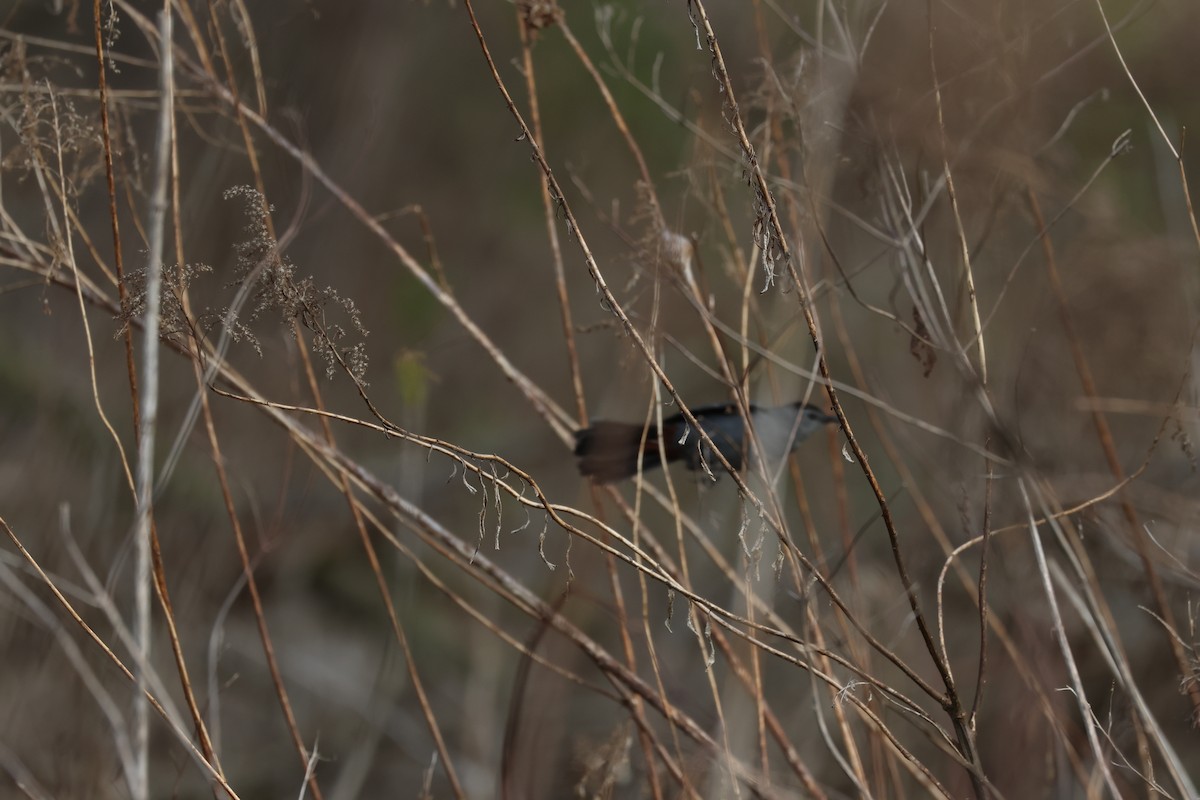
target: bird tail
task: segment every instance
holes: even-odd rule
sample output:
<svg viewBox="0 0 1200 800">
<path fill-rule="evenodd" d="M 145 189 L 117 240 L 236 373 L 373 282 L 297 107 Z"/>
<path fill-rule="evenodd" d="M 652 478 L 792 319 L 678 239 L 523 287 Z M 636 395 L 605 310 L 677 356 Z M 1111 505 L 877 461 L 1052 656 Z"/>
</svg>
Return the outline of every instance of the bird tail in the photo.
<svg viewBox="0 0 1200 800">
<path fill-rule="evenodd" d="M 643 448 L 644 426 L 640 424 L 605 421 L 598 421 L 590 427 L 576 432 L 575 455 L 579 458 L 579 472 L 602 483 L 614 482 L 637 474 L 640 452 L 643 470 L 658 466 L 662 463 L 655 430 L 645 431 L 645 444 Z"/>
</svg>

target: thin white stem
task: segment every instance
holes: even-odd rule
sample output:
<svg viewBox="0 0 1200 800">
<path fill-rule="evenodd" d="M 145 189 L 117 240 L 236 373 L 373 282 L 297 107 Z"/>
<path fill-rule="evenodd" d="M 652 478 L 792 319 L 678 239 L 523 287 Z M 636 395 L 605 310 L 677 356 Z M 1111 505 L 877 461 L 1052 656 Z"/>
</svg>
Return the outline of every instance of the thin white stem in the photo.
<svg viewBox="0 0 1200 800">
<path fill-rule="evenodd" d="M 140 411 L 137 467 L 136 472 L 137 504 L 135 590 L 135 637 L 142 657 L 138 669 L 139 687 L 134 696 L 135 753 L 136 765 L 131 793 L 139 800 L 150 797 L 149 782 L 149 733 L 150 709 L 145 697 L 145 668 L 149 663 L 152 637 L 151 600 L 152 565 L 150 536 L 154 477 L 154 436 L 158 413 L 161 268 L 167 207 L 167 188 L 170 169 L 170 142 L 173 102 L 172 18 L 168 3 L 159 17 L 161 41 L 164 45 L 161 50 L 160 85 L 161 94 L 155 157 L 155 170 L 148 225 L 148 252 L 145 281 L 146 301 L 142 342 L 143 377 L 139 399 Z"/>
<path fill-rule="evenodd" d="M 1083 688 L 1082 681 L 1067 636 L 1032 507 L 1026 480 L 1022 477 L 1017 482 L 1027 514 L 1031 542 L 1048 607 L 1053 634 L 1057 643 L 1070 679 L 1070 691 L 1076 701 L 1080 715 L 1080 725 L 1084 730 L 1095 761 L 1094 767 L 1099 770 L 1112 797 L 1119 798 L 1123 796 L 1117 788 L 1106 757 L 1096 733 L 1095 716 Z"/>
</svg>

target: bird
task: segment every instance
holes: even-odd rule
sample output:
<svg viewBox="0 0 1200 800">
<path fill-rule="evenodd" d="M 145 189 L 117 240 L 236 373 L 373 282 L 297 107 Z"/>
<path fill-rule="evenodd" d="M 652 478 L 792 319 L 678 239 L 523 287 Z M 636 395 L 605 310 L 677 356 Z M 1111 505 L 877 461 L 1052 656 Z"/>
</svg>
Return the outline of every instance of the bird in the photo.
<svg viewBox="0 0 1200 800">
<path fill-rule="evenodd" d="M 646 470 L 668 462 L 683 461 L 690 471 L 704 470 L 710 473 L 721 465 L 712 450 L 694 430 L 681 412 L 662 420 L 662 450 L 657 426 L 615 421 L 599 420 L 576 432 L 574 452 L 580 473 L 601 483 L 613 483 L 638 473 L 640 453 L 642 469 Z M 749 414 L 768 463 L 778 462 L 818 429 L 839 419 L 817 406 L 799 401 L 787 405 L 772 407 L 749 406 Z M 745 434 L 744 418 L 735 404 L 727 403 L 697 407 L 691 410 L 694 417 L 733 469 L 741 471 L 751 450 Z"/>
</svg>

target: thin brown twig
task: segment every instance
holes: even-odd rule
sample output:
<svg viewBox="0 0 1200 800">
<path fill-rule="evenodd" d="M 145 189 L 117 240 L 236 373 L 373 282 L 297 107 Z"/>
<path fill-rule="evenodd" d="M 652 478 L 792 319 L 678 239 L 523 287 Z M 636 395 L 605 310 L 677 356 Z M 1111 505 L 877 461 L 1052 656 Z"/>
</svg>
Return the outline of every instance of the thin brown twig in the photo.
<svg viewBox="0 0 1200 800">
<path fill-rule="evenodd" d="M 235 539 L 255 611 L 257 625 L 271 677 L 289 733 L 304 770 L 305 782 L 316 800 L 322 800 L 323 795 L 314 770 L 310 770 L 310 754 L 301 734 L 279 669 L 249 556 L 223 467 L 221 454 L 210 416 L 206 421 L 214 463 L 217 464 L 225 506 L 235 534 Z M 265 194 L 262 176 L 255 147 L 244 119 L 238 114 L 238 121 L 253 174 L 264 202 Z M 218 17 L 216 8 L 209 5 L 210 29 L 214 33 L 228 76 L 233 74 L 230 57 L 222 32 L 222 22 Z M 269 208 L 264 207 L 263 211 L 269 233 L 274 238 Z M 230 90 L 236 98 L 238 89 L 235 81 L 231 80 Z"/>
</svg>

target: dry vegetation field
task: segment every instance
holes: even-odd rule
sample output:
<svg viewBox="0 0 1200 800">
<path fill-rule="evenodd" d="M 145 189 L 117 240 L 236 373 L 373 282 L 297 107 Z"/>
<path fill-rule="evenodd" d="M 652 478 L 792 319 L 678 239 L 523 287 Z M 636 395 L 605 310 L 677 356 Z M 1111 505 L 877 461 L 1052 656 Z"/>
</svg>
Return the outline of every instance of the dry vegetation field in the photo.
<svg viewBox="0 0 1200 800">
<path fill-rule="evenodd" d="M 1200 490 L 1195 445 L 1200 408 L 1200 232 L 1195 205 L 1199 5 L 1189 0 L 672 0 L 607 2 L 444 0 L 6 0 L 0 13 L 0 796 L 39 798 L 1125 798 L 1195 798 L 1200 780 Z M 774 469 L 654 470 L 605 486 L 580 477 L 572 453 L 575 431 L 596 419 L 642 421 L 652 442 L 659 419 L 712 403 L 779 405 L 804 398 L 839 417 Z"/>
</svg>

